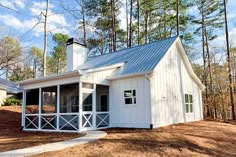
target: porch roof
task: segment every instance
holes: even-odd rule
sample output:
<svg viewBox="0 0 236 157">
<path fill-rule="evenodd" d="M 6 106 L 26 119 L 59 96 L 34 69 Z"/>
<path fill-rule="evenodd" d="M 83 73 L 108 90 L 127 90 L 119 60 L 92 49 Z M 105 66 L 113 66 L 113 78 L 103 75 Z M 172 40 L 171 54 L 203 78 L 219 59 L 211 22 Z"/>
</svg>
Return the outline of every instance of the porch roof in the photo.
<svg viewBox="0 0 236 157">
<path fill-rule="evenodd" d="M 43 77 L 31 79 L 23 81 L 18 82 L 18 84 L 23 85 L 27 84 L 31 84 L 41 82 L 47 81 L 60 79 L 65 78 L 67 78 L 73 76 L 80 76 L 82 75 L 81 71 L 77 70 L 75 70 L 73 71 L 65 72 L 60 74 L 56 74 L 50 75 Z"/>
</svg>

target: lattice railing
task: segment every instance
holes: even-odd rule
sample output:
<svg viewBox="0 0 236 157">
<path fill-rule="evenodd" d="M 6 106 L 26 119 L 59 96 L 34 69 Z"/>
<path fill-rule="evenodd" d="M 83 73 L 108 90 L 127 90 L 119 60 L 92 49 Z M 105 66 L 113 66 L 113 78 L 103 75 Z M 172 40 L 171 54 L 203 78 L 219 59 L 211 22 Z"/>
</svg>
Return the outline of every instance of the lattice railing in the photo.
<svg viewBox="0 0 236 157">
<path fill-rule="evenodd" d="M 65 114 L 60 114 L 59 117 L 59 130 L 79 130 L 79 113 L 75 114 L 70 114 L 72 113 L 68 114 L 69 113 Z"/>
<path fill-rule="evenodd" d="M 41 129 L 56 130 L 57 128 L 57 118 L 56 114 L 44 114 L 42 115 L 41 116 Z"/>
<path fill-rule="evenodd" d="M 38 115 L 34 114 L 29 114 L 25 116 L 25 128 L 30 129 L 38 129 L 39 125 L 38 124 Z"/>
<path fill-rule="evenodd" d="M 38 115 L 40 114 L 26 114 L 25 117 L 25 129 L 34 130 L 63 131 L 74 131 L 87 130 L 84 128 L 91 129 L 101 128 L 105 128 L 109 127 L 110 116 L 109 112 L 94 112 L 96 113 L 90 112 L 82 112 L 82 118 L 80 121 L 80 114 L 78 113 L 63 113 L 55 114 L 57 113 L 48 114 L 50 113 Z M 83 123 L 81 124 L 82 128 L 79 128 L 79 122 Z M 39 122 L 41 122 L 40 126 Z"/>
<path fill-rule="evenodd" d="M 82 114 L 82 127 L 84 128 L 88 128 L 93 127 L 93 113 L 91 112 L 86 112 Z"/>
<path fill-rule="evenodd" d="M 96 115 L 96 128 L 110 127 L 109 126 L 109 119 L 110 117 L 109 112 L 97 112 Z"/>
</svg>

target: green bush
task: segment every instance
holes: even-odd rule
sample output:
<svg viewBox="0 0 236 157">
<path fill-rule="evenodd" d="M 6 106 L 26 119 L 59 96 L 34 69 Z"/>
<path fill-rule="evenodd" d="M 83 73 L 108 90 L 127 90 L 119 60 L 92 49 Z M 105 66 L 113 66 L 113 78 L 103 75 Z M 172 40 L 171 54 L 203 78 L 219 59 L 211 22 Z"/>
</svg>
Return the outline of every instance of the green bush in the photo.
<svg viewBox="0 0 236 157">
<path fill-rule="evenodd" d="M 17 105 L 21 106 L 22 104 L 22 100 L 17 99 L 13 98 L 8 98 L 4 100 L 3 105 L 4 106 L 10 106 Z"/>
</svg>

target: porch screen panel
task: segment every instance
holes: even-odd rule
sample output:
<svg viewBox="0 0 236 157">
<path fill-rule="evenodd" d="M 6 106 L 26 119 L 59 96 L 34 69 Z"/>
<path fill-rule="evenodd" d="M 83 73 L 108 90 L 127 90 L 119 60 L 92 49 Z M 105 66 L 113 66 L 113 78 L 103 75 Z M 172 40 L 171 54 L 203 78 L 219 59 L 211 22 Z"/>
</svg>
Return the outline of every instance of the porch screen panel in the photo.
<svg viewBox="0 0 236 157">
<path fill-rule="evenodd" d="M 73 84 L 61 85 L 60 88 L 60 113 L 78 113 L 79 111 L 79 83 L 75 83 Z"/>
<path fill-rule="evenodd" d="M 99 112 L 108 112 L 109 110 L 109 86 L 99 85 L 97 85 L 96 90 L 96 111 Z"/>
<path fill-rule="evenodd" d="M 83 93 L 83 102 L 82 107 L 83 105 L 83 111 L 92 111 L 92 93 Z"/>
<path fill-rule="evenodd" d="M 57 101 L 57 86 L 53 86 L 53 87 L 42 88 L 42 113 L 56 113 Z"/>
<path fill-rule="evenodd" d="M 25 123 L 24 125 L 26 129 L 38 129 L 39 125 L 38 122 L 39 106 L 39 89 L 34 89 L 30 90 L 26 90 L 26 103 L 25 114 L 26 112 L 25 119 Z"/>
<path fill-rule="evenodd" d="M 26 114 L 38 114 L 39 112 L 39 89 L 33 89 L 31 90 L 27 90 L 26 93 L 26 111 L 25 109 Z"/>
</svg>

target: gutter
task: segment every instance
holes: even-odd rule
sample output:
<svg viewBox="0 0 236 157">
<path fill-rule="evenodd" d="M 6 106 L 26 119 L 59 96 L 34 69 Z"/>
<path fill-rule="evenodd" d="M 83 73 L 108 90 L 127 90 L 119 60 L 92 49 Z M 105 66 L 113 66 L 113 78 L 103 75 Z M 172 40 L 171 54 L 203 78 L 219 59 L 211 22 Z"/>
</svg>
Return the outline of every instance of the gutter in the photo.
<svg viewBox="0 0 236 157">
<path fill-rule="evenodd" d="M 147 72 L 143 72 L 131 74 L 117 76 L 113 76 L 106 78 L 109 80 L 114 80 L 126 78 L 134 77 L 139 76 L 143 76 L 143 74 L 146 78 L 146 75 L 153 72 L 154 71 L 149 71 Z"/>
</svg>

